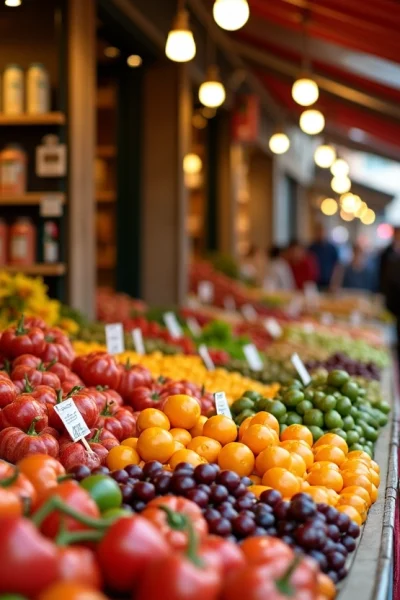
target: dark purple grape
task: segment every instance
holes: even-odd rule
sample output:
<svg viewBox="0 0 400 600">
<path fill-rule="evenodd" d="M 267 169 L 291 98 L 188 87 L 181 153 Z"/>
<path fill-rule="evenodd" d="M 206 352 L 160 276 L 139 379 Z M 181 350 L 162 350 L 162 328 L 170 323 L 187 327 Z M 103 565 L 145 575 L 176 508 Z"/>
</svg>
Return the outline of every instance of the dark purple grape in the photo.
<svg viewBox="0 0 400 600">
<path fill-rule="evenodd" d="M 330 569 L 334 569 L 336 571 L 340 569 L 344 566 L 346 561 L 346 557 L 341 553 L 337 551 L 334 551 L 329 553 L 325 556 L 327 556 L 328 564 Z"/>
<path fill-rule="evenodd" d="M 277 531 L 275 527 L 273 526 L 269 527 L 268 527 L 266 531 L 267 531 L 267 535 L 275 537 L 276 535 L 277 537 Z"/>
<path fill-rule="evenodd" d="M 226 498 L 226 502 L 230 503 L 231 504 L 235 504 L 236 500 L 236 498 L 232 495 L 228 495 L 227 500 Z"/>
<path fill-rule="evenodd" d="M 177 464 L 173 472 L 177 472 L 186 471 L 193 472 L 194 468 L 192 464 L 188 462 L 181 462 Z"/>
<path fill-rule="evenodd" d="M 289 517 L 301 522 L 307 521 L 306 520 L 311 517 L 313 517 L 317 514 L 315 503 L 311 501 L 310 497 L 305 496 L 304 498 L 293 498 L 291 501 L 289 511 Z"/>
<path fill-rule="evenodd" d="M 127 481 L 126 482 L 126 483 L 131 485 L 134 486 L 139 480 L 140 482 L 140 479 L 132 477 L 129 477 Z"/>
<path fill-rule="evenodd" d="M 202 491 L 208 495 L 206 496 L 209 496 L 211 491 L 211 489 L 209 485 L 203 484 L 198 484 L 197 487 L 197 489 Z"/>
<path fill-rule="evenodd" d="M 170 488 L 172 492 L 178 495 L 185 495 L 189 490 L 193 490 L 196 486 L 196 483 L 193 477 L 183 474 L 176 474 L 174 473 L 171 479 L 170 484 Z"/>
<path fill-rule="evenodd" d="M 237 510 L 244 510 L 252 508 L 252 506 L 256 503 L 256 499 L 251 497 L 251 496 L 247 494 L 238 498 L 234 506 Z"/>
<path fill-rule="evenodd" d="M 160 495 L 164 495 L 168 493 L 172 476 L 172 472 L 164 471 L 163 472 L 156 474 L 153 479 L 153 484 L 155 487 L 156 493 Z"/>
<path fill-rule="evenodd" d="M 225 470 L 219 472 L 216 478 L 216 483 L 220 484 L 226 487 L 229 492 L 231 492 L 235 490 L 241 482 L 241 479 L 239 475 L 233 471 Z"/>
<path fill-rule="evenodd" d="M 354 551 L 356 547 L 356 543 L 354 538 L 349 535 L 344 535 L 346 536 L 343 536 L 341 540 L 340 540 L 342 545 L 346 548 L 348 552 L 352 552 Z"/>
<path fill-rule="evenodd" d="M 340 580 L 344 579 L 347 575 L 348 574 L 348 570 L 345 565 L 342 568 L 337 571 L 337 575 L 339 580 Z"/>
<path fill-rule="evenodd" d="M 349 517 L 346 513 L 338 512 L 336 523 L 339 529 L 342 533 L 346 533 L 348 530 L 349 525 L 351 521 Z"/>
<path fill-rule="evenodd" d="M 140 466 L 135 464 L 133 464 L 125 467 L 125 471 L 128 473 L 129 477 L 135 478 L 139 480 L 143 478 L 143 474 L 142 470 Z"/>
<path fill-rule="evenodd" d="M 293 537 L 290 535 L 289 534 L 285 535 L 279 536 L 281 540 L 287 544 L 287 545 L 292 546 L 293 544 Z"/>
<path fill-rule="evenodd" d="M 163 465 L 158 461 L 153 460 L 155 461 L 150 461 L 144 465 L 142 470 L 144 478 L 148 478 L 152 479 L 154 475 L 158 473 L 163 470 Z"/>
<path fill-rule="evenodd" d="M 100 466 L 94 469 L 93 469 L 91 473 L 94 474 L 108 475 L 110 472 L 110 471 L 107 466 L 102 465 L 104 466 Z"/>
<path fill-rule="evenodd" d="M 348 527 L 347 534 L 353 538 L 358 538 L 360 534 L 360 528 L 354 521 L 350 521 L 350 523 Z"/>
<path fill-rule="evenodd" d="M 327 526 L 327 536 L 335 542 L 339 541 L 340 537 L 340 532 L 338 527 L 336 526 L 338 525 L 331 524 Z"/>
<path fill-rule="evenodd" d="M 256 520 L 255 518 L 257 525 L 258 525 L 262 527 L 268 528 L 274 525 L 275 523 L 275 518 L 273 514 L 271 513 L 266 512 L 264 513 L 260 513 L 256 515 Z"/>
<path fill-rule="evenodd" d="M 121 486 L 121 488 L 122 498 L 124 503 L 129 503 L 131 500 L 133 496 L 134 489 L 133 485 L 129 484 L 125 484 Z"/>
<path fill-rule="evenodd" d="M 187 498 L 193 502 L 194 502 L 201 508 L 205 508 L 208 506 L 209 498 L 208 500 L 208 495 L 203 491 L 196 488 L 190 490 L 185 494 Z"/>
<path fill-rule="evenodd" d="M 318 550 L 314 549 L 311 549 L 308 554 L 315 560 L 316 560 L 320 567 L 323 571 L 327 569 L 328 567 L 328 562 L 326 557 L 324 553 Z"/>
<path fill-rule="evenodd" d="M 225 518 L 221 518 L 209 524 L 209 529 L 210 533 L 218 535 L 222 537 L 225 537 L 231 534 L 232 532 L 231 522 Z"/>
<path fill-rule="evenodd" d="M 128 481 L 129 477 L 128 473 L 124 469 L 120 469 L 114 471 L 110 474 L 113 479 L 119 483 L 125 483 Z"/>
<path fill-rule="evenodd" d="M 122 509 L 132 512 L 132 508 L 129 504 L 125 503 L 124 502 L 121 506 L 121 510 Z"/>
<path fill-rule="evenodd" d="M 327 519 L 327 523 L 337 524 L 337 519 L 339 514 L 340 514 L 334 507 L 330 506 L 329 506 L 327 511 L 324 513 Z"/>
<path fill-rule="evenodd" d="M 265 490 L 260 496 L 260 500 L 265 503 L 273 507 L 274 507 L 277 503 L 282 501 L 282 496 L 278 490 L 271 489 L 269 490 Z"/>
<path fill-rule="evenodd" d="M 267 535 L 267 532 L 265 528 L 258 526 L 257 526 L 254 531 L 252 535 L 255 536 L 263 536 Z"/>
<path fill-rule="evenodd" d="M 301 546 L 306 549 L 320 549 L 325 542 L 326 537 L 324 533 L 321 528 L 316 526 L 312 523 L 307 523 L 298 527 L 294 535 L 297 542 Z"/>
<path fill-rule="evenodd" d="M 231 523 L 234 534 L 240 537 L 246 537 L 252 534 L 256 527 L 254 518 L 252 518 L 246 514 L 243 515 L 239 514 Z"/>
<path fill-rule="evenodd" d="M 298 525 L 296 522 L 292 521 L 279 521 L 276 527 L 277 527 L 278 536 L 281 537 L 285 535 L 288 535 L 292 533 L 297 529 Z"/>
<path fill-rule="evenodd" d="M 308 521 L 312 520 L 315 522 L 326 523 L 327 521 L 326 515 L 322 513 L 317 512 L 314 516 L 306 520 Z"/>
<path fill-rule="evenodd" d="M 253 482 L 249 477 L 245 476 L 246 477 L 242 477 L 241 482 L 242 483 L 247 487 L 253 485 Z"/>
<path fill-rule="evenodd" d="M 320 548 L 323 553 L 326 554 L 329 552 L 335 551 L 336 545 L 336 543 L 332 540 L 328 538 L 327 538 L 325 543 L 322 548 Z"/>
<path fill-rule="evenodd" d="M 218 510 L 214 508 L 210 507 L 205 510 L 204 514 L 204 518 L 205 518 L 209 525 L 209 526 L 214 522 L 221 519 L 221 516 Z"/>
<path fill-rule="evenodd" d="M 328 576 L 333 582 L 335 584 L 339 581 L 339 577 L 336 571 L 332 570 L 331 570 L 326 573 Z"/>
<path fill-rule="evenodd" d="M 85 478 L 91 475 L 91 471 L 89 467 L 85 465 L 77 465 L 68 471 L 69 473 L 74 475 L 74 478 L 76 481 L 80 481 Z"/>
<path fill-rule="evenodd" d="M 146 508 L 146 503 L 143 501 L 139 499 L 134 499 L 133 501 L 132 499 L 131 505 L 133 510 L 138 513 L 142 511 Z"/>
<path fill-rule="evenodd" d="M 210 489 L 210 495 L 209 499 L 210 503 L 216 504 L 220 504 L 220 503 L 225 501 L 229 495 L 228 492 L 227 488 L 223 485 L 217 484 L 213 484 Z"/>
<path fill-rule="evenodd" d="M 338 553 L 339 552 L 345 556 L 346 559 L 348 555 L 348 551 L 346 548 L 342 543 L 338 542 L 337 544 L 336 542 L 335 549 Z"/>
<path fill-rule="evenodd" d="M 155 487 L 152 483 L 144 481 L 140 481 L 135 484 L 134 489 L 134 497 L 147 503 L 151 501 L 156 495 Z"/>
<path fill-rule="evenodd" d="M 210 464 L 202 464 L 197 466 L 194 470 L 194 477 L 197 482 L 201 484 L 210 484 L 215 481 L 217 473 L 214 465 Z"/>
<path fill-rule="evenodd" d="M 253 511 L 248 509 L 243 509 L 245 510 L 241 510 L 239 514 L 240 515 L 244 516 L 245 515 L 250 517 L 251 519 L 255 520 L 255 517 Z"/>
<path fill-rule="evenodd" d="M 242 483 L 240 483 L 235 489 L 232 493 L 237 499 L 247 493 L 247 487 Z"/>
<path fill-rule="evenodd" d="M 288 501 L 282 501 L 278 503 L 275 503 L 273 508 L 274 512 L 274 514 L 277 520 L 287 520 L 290 506 L 290 504 Z"/>
<path fill-rule="evenodd" d="M 218 511 L 220 512 L 221 516 L 229 520 L 231 520 L 237 517 L 238 513 L 234 508 L 229 502 L 222 502 L 218 507 Z"/>
<path fill-rule="evenodd" d="M 318 503 L 316 506 L 318 512 L 324 514 L 328 513 L 331 508 L 331 506 L 327 504 L 323 503 Z"/>
</svg>

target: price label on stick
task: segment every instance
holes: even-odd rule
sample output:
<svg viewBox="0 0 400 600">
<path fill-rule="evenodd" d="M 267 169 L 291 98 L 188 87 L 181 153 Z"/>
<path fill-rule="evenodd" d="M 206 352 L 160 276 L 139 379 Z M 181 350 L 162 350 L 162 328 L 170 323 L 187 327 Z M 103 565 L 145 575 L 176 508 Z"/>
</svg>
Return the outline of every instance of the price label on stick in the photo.
<svg viewBox="0 0 400 600">
<path fill-rule="evenodd" d="M 259 353 L 255 345 L 253 344 L 248 344 L 242 347 L 247 361 L 250 368 L 255 371 L 261 371 L 264 365 Z"/>
<path fill-rule="evenodd" d="M 54 405 L 54 409 L 60 418 L 68 432 L 74 442 L 81 440 L 91 432 L 87 425 L 72 398 L 70 398 L 63 401 L 58 404 Z"/>
<path fill-rule="evenodd" d="M 210 355 L 207 347 L 205 344 L 201 344 L 198 349 L 198 351 L 208 371 L 213 371 L 215 370 L 215 366 L 212 359 Z"/>
<path fill-rule="evenodd" d="M 218 393 L 214 393 L 214 397 L 216 409 L 217 414 L 226 416 L 230 418 L 232 418 L 232 416 L 227 399 L 226 400 L 225 392 L 216 392 Z"/>
<path fill-rule="evenodd" d="M 170 334 L 174 338 L 178 338 L 183 336 L 182 329 L 177 319 L 175 314 L 172 312 L 168 312 L 163 315 L 163 319 L 166 326 Z"/>
<path fill-rule="evenodd" d="M 202 330 L 196 318 L 192 317 L 188 317 L 186 322 L 189 329 L 191 333 L 194 337 L 198 337 L 202 334 Z"/>
<path fill-rule="evenodd" d="M 245 319 L 250 322 L 253 322 L 257 320 L 258 316 L 257 312 L 251 304 L 245 304 L 241 307 L 241 311 Z"/>
<path fill-rule="evenodd" d="M 280 325 L 276 319 L 274 318 L 267 318 L 264 323 L 265 327 L 265 328 L 270 335 L 275 339 L 280 338 L 282 335 L 282 329 Z"/>
<path fill-rule="evenodd" d="M 306 368 L 304 364 L 296 352 L 291 357 L 291 361 L 301 379 L 303 384 L 306 386 L 311 382 L 311 377 Z"/>
<path fill-rule="evenodd" d="M 144 355 L 145 353 L 145 349 L 142 332 L 140 328 L 136 328 L 132 330 L 132 338 L 134 346 L 136 353 L 140 355 Z"/>
<path fill-rule="evenodd" d="M 198 284 L 198 296 L 201 302 L 208 304 L 212 303 L 214 296 L 214 287 L 212 283 L 208 281 L 200 281 Z"/>
<path fill-rule="evenodd" d="M 107 351 L 111 354 L 118 354 L 124 352 L 125 348 L 124 341 L 124 334 L 123 327 L 122 323 L 116 323 L 112 324 L 105 325 L 106 343 L 107 347 Z"/>
</svg>

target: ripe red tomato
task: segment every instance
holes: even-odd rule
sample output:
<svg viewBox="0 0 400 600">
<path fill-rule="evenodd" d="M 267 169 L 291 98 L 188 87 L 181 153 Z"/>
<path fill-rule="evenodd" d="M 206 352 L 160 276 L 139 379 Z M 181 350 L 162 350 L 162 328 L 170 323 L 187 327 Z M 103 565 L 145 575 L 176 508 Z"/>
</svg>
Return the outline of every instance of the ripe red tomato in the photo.
<svg viewBox="0 0 400 600">
<path fill-rule="evenodd" d="M 0 455 L 6 460 L 14 464 L 26 456 L 34 454 L 46 454 L 53 457 L 57 457 L 59 452 L 59 446 L 57 440 L 50 432 L 50 428 L 46 428 L 37 434 L 35 428 L 35 421 L 26 433 L 16 427 L 8 427 L 0 432 Z"/>
<path fill-rule="evenodd" d="M 0 375 L 0 408 L 3 408 L 15 400 L 17 393 L 16 389 L 10 378 L 2 375 Z"/>
<path fill-rule="evenodd" d="M 10 427 L 17 427 L 26 432 L 31 426 L 34 419 L 36 419 L 37 430 L 42 429 L 48 424 L 46 405 L 36 400 L 30 394 L 25 394 L 22 398 L 18 398 L 11 403 L 4 407 L 0 414 L 0 429 L 4 429 Z"/>
<path fill-rule="evenodd" d="M 78 362 L 78 368 L 73 368 L 83 380 L 87 386 L 106 386 L 113 389 L 118 389 L 120 378 L 120 370 L 113 356 L 105 352 L 100 352 L 87 355 L 86 360 Z"/>
<path fill-rule="evenodd" d="M 67 366 L 71 365 L 75 356 L 73 348 L 69 339 L 59 328 L 52 327 L 45 330 L 45 346 L 41 352 L 40 356 L 44 362 L 50 362 L 55 360 Z"/>
<path fill-rule="evenodd" d="M 141 386 L 134 389 L 129 395 L 125 397 L 126 402 L 136 411 L 141 411 L 147 408 L 156 408 L 161 406 L 161 397 L 160 392 L 161 388 L 157 385 L 153 385 L 150 389 L 150 387 Z"/>
<path fill-rule="evenodd" d="M 118 391 L 124 399 L 129 398 L 132 393 L 136 388 L 145 386 L 149 388 L 152 384 L 152 377 L 148 369 L 140 365 L 131 365 L 129 361 L 124 365 L 119 365 L 120 377 Z"/>
<path fill-rule="evenodd" d="M 3 333 L 0 339 L 0 352 L 8 358 L 14 358 L 24 354 L 33 354 L 37 356 L 40 356 L 44 349 L 46 344 L 43 331 L 37 327 L 32 326 L 28 323 L 24 324 L 24 318 L 22 317 L 19 322 L 18 325 L 9 327 Z"/>
</svg>

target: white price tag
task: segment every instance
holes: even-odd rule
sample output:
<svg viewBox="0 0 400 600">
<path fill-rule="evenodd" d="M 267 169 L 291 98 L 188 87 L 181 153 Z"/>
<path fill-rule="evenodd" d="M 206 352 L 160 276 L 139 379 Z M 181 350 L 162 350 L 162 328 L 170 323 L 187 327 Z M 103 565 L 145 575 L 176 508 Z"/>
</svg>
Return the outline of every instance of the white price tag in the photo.
<svg viewBox="0 0 400 600">
<path fill-rule="evenodd" d="M 241 311 L 245 319 L 250 322 L 253 322 L 257 320 L 258 316 L 257 312 L 251 304 L 245 304 L 241 307 Z"/>
<path fill-rule="evenodd" d="M 112 324 L 105 325 L 106 342 L 108 354 L 117 354 L 121 353 L 125 351 L 124 338 L 124 332 L 122 323 L 116 323 Z"/>
<path fill-rule="evenodd" d="M 321 314 L 321 316 L 320 321 L 322 325 L 328 326 L 332 325 L 334 322 L 333 314 L 325 312 Z"/>
<path fill-rule="evenodd" d="M 42 196 L 40 203 L 40 217 L 61 217 L 63 214 L 63 206 L 62 202 L 61 197 L 55 194 L 50 194 Z"/>
<path fill-rule="evenodd" d="M 264 365 L 259 353 L 255 345 L 253 344 L 248 344 L 242 347 L 247 361 L 250 368 L 255 371 L 261 371 Z"/>
<path fill-rule="evenodd" d="M 135 350 L 137 354 L 141 355 L 145 355 L 145 349 L 142 332 L 140 328 L 136 328 L 132 330 L 132 338 Z"/>
<path fill-rule="evenodd" d="M 362 323 L 362 315 L 360 311 L 356 310 L 354 310 L 350 315 L 350 322 L 352 326 L 359 327 Z"/>
<path fill-rule="evenodd" d="M 278 322 L 275 318 L 267 318 L 264 323 L 265 328 L 270 335 L 275 339 L 280 338 L 282 335 L 282 329 L 279 323 Z"/>
<path fill-rule="evenodd" d="M 212 303 L 212 302 L 214 298 L 214 287 L 212 283 L 208 281 L 200 281 L 198 284 L 198 296 L 201 302 L 208 304 Z"/>
<path fill-rule="evenodd" d="M 216 409 L 217 414 L 226 416 L 232 419 L 232 415 L 225 394 L 225 392 L 216 392 L 218 393 L 214 393 L 214 397 Z"/>
<path fill-rule="evenodd" d="M 70 398 L 63 401 L 58 404 L 54 405 L 54 409 L 60 418 L 73 441 L 75 442 L 90 434 L 90 430 L 87 425 L 72 398 Z"/>
<path fill-rule="evenodd" d="M 305 386 L 307 386 L 311 381 L 311 377 L 306 368 L 304 364 L 296 352 L 291 357 L 291 361 L 302 381 Z"/>
<path fill-rule="evenodd" d="M 183 336 L 182 329 L 177 319 L 176 315 L 172 312 L 168 312 L 163 315 L 163 319 L 166 326 L 170 334 L 174 338 L 179 338 Z"/>
<path fill-rule="evenodd" d="M 194 337 L 198 337 L 202 334 L 202 330 L 196 318 L 192 317 L 188 317 L 186 322 L 189 329 L 191 333 Z"/>
<path fill-rule="evenodd" d="M 215 366 L 212 359 L 210 355 L 207 347 L 205 344 L 201 344 L 198 349 L 198 351 L 208 371 L 213 371 L 215 370 Z"/>
<path fill-rule="evenodd" d="M 236 311 L 236 303 L 234 297 L 231 295 L 227 295 L 229 296 L 224 297 L 223 304 L 225 309 L 232 312 Z"/>
</svg>

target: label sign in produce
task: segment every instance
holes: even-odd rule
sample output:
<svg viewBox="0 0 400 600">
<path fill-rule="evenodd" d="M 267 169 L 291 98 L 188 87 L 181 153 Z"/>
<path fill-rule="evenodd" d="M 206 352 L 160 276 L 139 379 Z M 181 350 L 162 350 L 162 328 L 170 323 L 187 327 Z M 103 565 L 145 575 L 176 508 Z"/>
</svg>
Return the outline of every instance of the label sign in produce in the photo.
<svg viewBox="0 0 400 600">
<path fill-rule="evenodd" d="M 213 371 L 215 370 L 215 366 L 211 357 L 205 344 L 201 344 L 198 349 L 198 351 L 208 371 Z"/>
<path fill-rule="evenodd" d="M 189 329 L 191 333 L 194 337 L 198 337 L 202 334 L 202 330 L 196 318 L 192 317 L 188 317 L 186 322 Z"/>
<path fill-rule="evenodd" d="M 115 323 L 113 324 L 109 324 L 105 326 L 105 330 L 107 350 L 109 354 L 118 354 L 124 352 L 125 348 L 124 343 L 124 334 L 123 327 L 122 323 Z"/>
<path fill-rule="evenodd" d="M 253 344 L 247 344 L 243 346 L 243 350 L 247 361 L 250 368 L 255 371 L 261 371 L 263 368 L 263 362 L 255 345 Z"/>
<path fill-rule="evenodd" d="M 74 442 L 81 440 L 91 432 L 87 425 L 72 398 L 60 402 L 59 404 L 54 405 L 54 409 L 60 418 L 68 432 Z"/>
<path fill-rule="evenodd" d="M 241 307 L 241 311 L 244 317 L 247 321 L 252 322 L 256 321 L 258 316 L 256 311 L 252 305 L 250 304 L 245 304 Z"/>
<path fill-rule="evenodd" d="M 208 281 L 200 281 L 198 284 L 198 296 L 201 302 L 207 304 L 211 303 L 214 297 L 214 287 L 212 283 Z"/>
<path fill-rule="evenodd" d="M 305 386 L 307 386 L 311 381 L 311 377 L 306 368 L 304 364 L 296 352 L 291 357 L 291 361 L 302 381 Z"/>
<path fill-rule="evenodd" d="M 136 353 L 140 355 L 144 355 L 145 353 L 145 348 L 141 329 L 140 328 L 136 328 L 132 330 L 132 338 Z"/>
<path fill-rule="evenodd" d="M 226 398 L 225 392 L 218 392 L 214 394 L 215 405 L 216 407 L 216 411 L 218 415 L 223 415 L 232 418 L 232 416 L 227 399 Z"/>
<path fill-rule="evenodd" d="M 172 312 L 168 312 L 163 315 L 163 319 L 166 326 L 170 334 L 173 338 L 177 338 L 182 337 L 183 334 L 182 329 L 177 319 L 175 314 Z"/>
<path fill-rule="evenodd" d="M 267 318 L 264 323 L 265 328 L 267 331 L 272 337 L 276 339 L 281 337 L 283 332 L 281 327 L 277 320 L 274 318 Z"/>
</svg>

